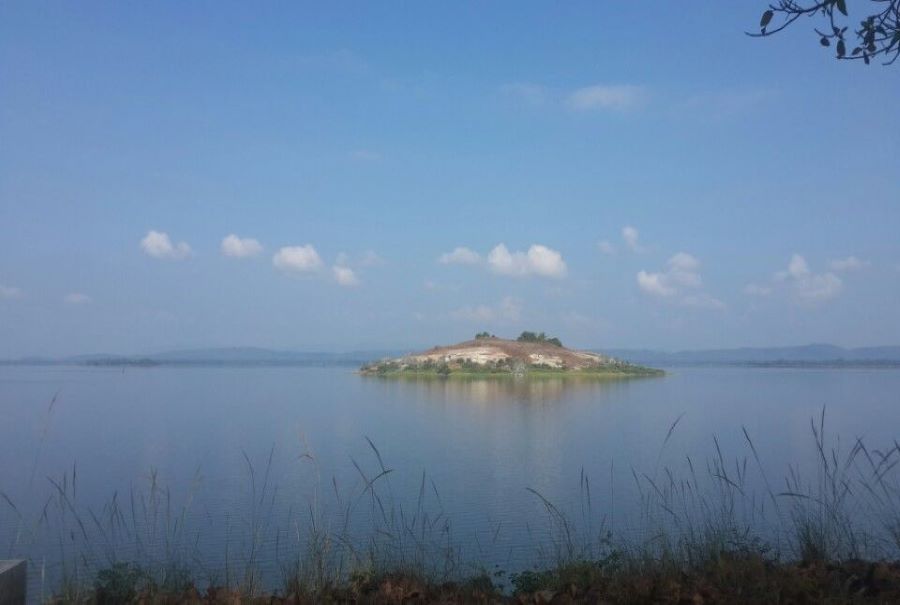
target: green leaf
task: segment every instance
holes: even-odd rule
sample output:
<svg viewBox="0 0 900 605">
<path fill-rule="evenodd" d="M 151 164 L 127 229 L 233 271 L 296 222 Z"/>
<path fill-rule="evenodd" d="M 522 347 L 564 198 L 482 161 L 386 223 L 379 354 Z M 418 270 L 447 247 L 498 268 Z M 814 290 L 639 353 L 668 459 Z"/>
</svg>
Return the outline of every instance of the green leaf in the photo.
<svg viewBox="0 0 900 605">
<path fill-rule="evenodd" d="M 844 0 L 837 0 L 836 3 L 838 10 L 845 16 L 849 15 L 848 14 L 846 6 L 846 1 Z"/>
<path fill-rule="evenodd" d="M 762 16 L 760 22 L 760 27 L 765 28 L 770 22 L 774 15 L 774 13 L 771 9 L 765 11 Z"/>
<path fill-rule="evenodd" d="M 825 47 L 831 46 L 830 45 L 830 41 L 828 39 L 828 38 L 823 36 L 820 40 L 820 44 Z"/>
</svg>

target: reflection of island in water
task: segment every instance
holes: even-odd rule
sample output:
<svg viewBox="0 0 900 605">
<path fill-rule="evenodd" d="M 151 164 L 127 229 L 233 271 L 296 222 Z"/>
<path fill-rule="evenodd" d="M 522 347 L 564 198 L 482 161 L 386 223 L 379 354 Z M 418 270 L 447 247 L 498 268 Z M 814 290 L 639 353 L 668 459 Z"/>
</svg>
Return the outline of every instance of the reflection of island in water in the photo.
<svg viewBox="0 0 900 605">
<path fill-rule="evenodd" d="M 626 388 L 631 379 L 601 379 L 589 377 L 551 377 L 547 376 L 535 377 L 469 378 L 457 377 L 449 379 L 443 378 L 410 376 L 387 380 L 372 378 L 371 382 L 379 384 L 386 390 L 402 392 L 406 396 L 413 395 L 417 398 L 433 400 L 447 400 L 464 401 L 479 404 L 490 404 L 502 402 L 534 402 L 538 403 L 559 401 L 573 393 L 609 393 Z"/>
</svg>

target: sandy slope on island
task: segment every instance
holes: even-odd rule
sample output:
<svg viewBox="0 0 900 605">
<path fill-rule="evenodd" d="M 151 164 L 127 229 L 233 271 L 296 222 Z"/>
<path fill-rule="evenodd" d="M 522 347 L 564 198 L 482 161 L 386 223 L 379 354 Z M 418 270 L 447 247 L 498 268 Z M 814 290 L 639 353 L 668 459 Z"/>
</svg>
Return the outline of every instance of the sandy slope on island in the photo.
<svg viewBox="0 0 900 605">
<path fill-rule="evenodd" d="M 577 351 L 546 343 L 513 341 L 496 338 L 486 338 L 467 341 L 455 345 L 435 347 L 422 353 L 408 356 L 407 361 L 414 363 L 424 363 L 429 361 L 436 363 L 470 362 L 479 365 L 484 365 L 508 360 L 519 361 L 527 365 L 540 365 L 555 369 L 584 369 L 612 363 L 613 359 L 599 354 Z"/>
<path fill-rule="evenodd" d="M 572 350 L 547 341 L 514 341 L 491 337 L 472 340 L 449 346 L 438 346 L 423 352 L 394 359 L 388 359 L 362 367 L 362 373 L 419 373 L 428 372 L 449 373 L 517 373 L 542 371 L 572 373 L 647 373 L 655 371 L 649 369 L 631 365 L 611 357 L 596 353 Z"/>
</svg>

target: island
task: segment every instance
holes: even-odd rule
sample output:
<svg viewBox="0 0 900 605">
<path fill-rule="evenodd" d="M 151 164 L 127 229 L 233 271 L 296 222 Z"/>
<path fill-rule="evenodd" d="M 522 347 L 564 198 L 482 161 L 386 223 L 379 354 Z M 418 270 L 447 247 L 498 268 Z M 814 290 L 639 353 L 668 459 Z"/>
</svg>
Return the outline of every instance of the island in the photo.
<svg viewBox="0 0 900 605">
<path fill-rule="evenodd" d="M 525 331 L 515 340 L 501 338 L 486 332 L 477 333 L 475 339 L 448 346 L 437 346 L 429 350 L 392 359 L 384 359 L 363 365 L 358 372 L 363 375 L 386 377 L 478 377 L 533 376 L 611 378 L 658 376 L 665 374 L 662 370 L 633 364 L 599 353 L 574 350 L 564 347 L 558 338 L 546 336 L 543 332 L 536 333 Z"/>
</svg>

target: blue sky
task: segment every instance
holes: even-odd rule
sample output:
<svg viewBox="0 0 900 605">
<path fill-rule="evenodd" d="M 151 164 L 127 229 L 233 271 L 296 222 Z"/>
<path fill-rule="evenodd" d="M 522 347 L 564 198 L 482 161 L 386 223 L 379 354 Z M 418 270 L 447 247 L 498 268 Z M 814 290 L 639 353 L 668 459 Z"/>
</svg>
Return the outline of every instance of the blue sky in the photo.
<svg viewBox="0 0 900 605">
<path fill-rule="evenodd" d="M 0 357 L 244 345 L 313 350 L 412 347 L 462 340 L 481 328 L 509 336 L 525 329 L 544 330 L 575 346 L 681 348 L 795 344 L 827 341 L 849 346 L 900 343 L 900 138 L 898 68 L 839 63 L 818 45 L 810 20 L 766 41 L 743 35 L 757 23 L 764 3 L 687 2 L 683 3 L 121 3 L 1 3 L 0 19 Z"/>
</svg>

